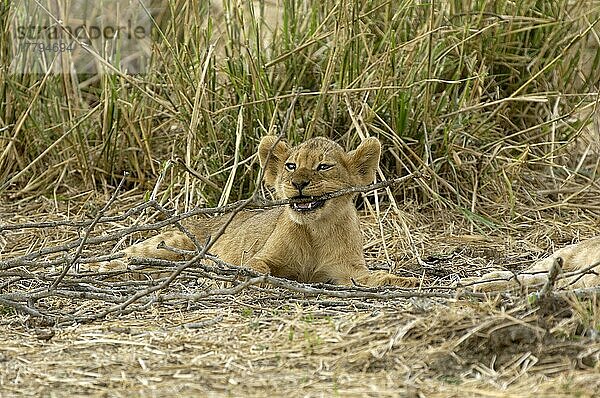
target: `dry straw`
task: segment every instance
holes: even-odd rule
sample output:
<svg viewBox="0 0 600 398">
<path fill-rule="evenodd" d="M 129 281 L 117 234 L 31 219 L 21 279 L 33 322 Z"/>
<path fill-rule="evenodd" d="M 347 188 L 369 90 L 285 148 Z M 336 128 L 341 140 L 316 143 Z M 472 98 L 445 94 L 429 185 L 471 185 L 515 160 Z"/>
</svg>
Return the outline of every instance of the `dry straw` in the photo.
<svg viewBox="0 0 600 398">
<path fill-rule="evenodd" d="M 549 283 L 539 300 L 519 290 L 489 297 L 453 287 L 463 277 L 477 276 L 497 268 L 519 272 L 556 248 L 600 233 L 598 105 L 600 4 L 597 0 L 455 1 L 371 0 L 174 2 L 153 16 L 157 35 L 147 75 L 129 76 L 110 64 L 111 75 L 17 75 L 8 73 L 14 49 L 7 8 L 0 8 L 0 144 L 0 395 L 185 396 L 408 396 L 412 397 L 487 396 L 594 396 L 600 389 L 598 378 L 600 308 L 596 291 L 557 291 Z M 260 201 L 255 150 L 261 136 L 281 133 L 294 144 L 314 135 L 324 135 L 351 149 L 366 135 L 377 136 L 384 146 L 379 179 L 394 182 L 368 188 L 386 188 L 369 197 L 360 187 L 367 262 L 374 268 L 421 277 L 422 288 L 400 290 L 301 284 L 260 275 L 219 261 L 205 253 L 202 263 L 135 260 L 127 270 L 103 273 L 83 272 L 87 261 L 119 258 L 109 250 L 123 247 L 169 225 L 185 230 L 179 221 L 256 204 L 260 207 L 285 204 Z M 197 242 L 198 250 L 189 255 L 200 259 L 205 242 Z"/>
</svg>

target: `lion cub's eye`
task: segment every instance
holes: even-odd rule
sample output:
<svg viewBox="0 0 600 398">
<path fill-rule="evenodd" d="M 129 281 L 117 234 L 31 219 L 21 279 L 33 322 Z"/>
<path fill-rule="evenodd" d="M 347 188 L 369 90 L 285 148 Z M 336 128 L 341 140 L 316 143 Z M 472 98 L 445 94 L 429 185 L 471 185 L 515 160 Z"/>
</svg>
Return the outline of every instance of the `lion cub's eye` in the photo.
<svg viewBox="0 0 600 398">
<path fill-rule="evenodd" d="M 317 171 L 323 171 L 331 169 L 333 166 L 332 164 L 328 164 L 322 163 L 317 166 Z"/>
<path fill-rule="evenodd" d="M 296 168 L 296 164 L 291 162 L 287 162 L 289 163 L 285 163 L 285 168 L 289 171 L 294 171 Z"/>
</svg>

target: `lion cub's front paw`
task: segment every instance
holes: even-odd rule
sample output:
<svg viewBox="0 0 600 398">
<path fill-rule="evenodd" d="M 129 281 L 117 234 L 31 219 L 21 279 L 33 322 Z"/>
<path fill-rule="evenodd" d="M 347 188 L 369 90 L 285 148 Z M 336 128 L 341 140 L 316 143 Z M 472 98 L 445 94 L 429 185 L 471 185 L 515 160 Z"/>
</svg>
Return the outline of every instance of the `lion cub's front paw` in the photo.
<svg viewBox="0 0 600 398">
<path fill-rule="evenodd" d="M 247 262 L 245 266 L 255 271 L 264 275 L 270 275 L 270 269 L 266 262 L 256 259 L 252 259 Z M 268 289 L 275 288 L 272 284 L 268 282 L 262 282 L 257 285 L 261 288 Z"/>
<path fill-rule="evenodd" d="M 121 281 L 132 280 L 143 280 L 148 278 L 141 273 L 132 270 L 127 258 L 123 259 L 117 259 L 85 264 L 80 264 L 79 268 L 79 272 L 91 273 L 96 274 L 110 273 L 112 272 L 116 274 L 108 276 L 109 280 Z M 165 275 L 154 275 L 157 277 L 161 277 Z"/>
<path fill-rule="evenodd" d="M 388 274 L 388 277 L 382 278 L 382 282 L 377 286 L 387 285 L 391 286 L 404 287 L 415 287 L 419 286 L 421 282 L 421 278 L 409 277 L 400 277 L 392 274 Z"/>
<path fill-rule="evenodd" d="M 415 287 L 419 286 L 421 281 L 419 278 L 409 277 L 402 277 L 383 271 L 375 271 L 354 279 L 356 283 L 361 284 L 372 287 L 385 286 L 408 287 Z"/>
<path fill-rule="evenodd" d="M 128 270 L 128 264 L 126 261 L 119 259 L 113 259 L 115 260 L 97 262 L 93 263 L 83 264 L 80 265 L 80 271 L 91 272 L 108 272 L 113 271 Z"/>
<path fill-rule="evenodd" d="M 474 292 L 479 292 L 484 293 L 508 290 L 519 286 L 519 281 L 515 278 L 515 274 L 509 271 L 492 271 L 480 277 L 472 277 L 462 278 L 459 283 L 461 286 L 473 291 Z"/>
<path fill-rule="evenodd" d="M 256 259 L 251 259 L 247 262 L 246 266 L 251 269 L 262 274 L 270 274 L 270 268 L 267 264 L 267 263 L 262 260 Z"/>
</svg>

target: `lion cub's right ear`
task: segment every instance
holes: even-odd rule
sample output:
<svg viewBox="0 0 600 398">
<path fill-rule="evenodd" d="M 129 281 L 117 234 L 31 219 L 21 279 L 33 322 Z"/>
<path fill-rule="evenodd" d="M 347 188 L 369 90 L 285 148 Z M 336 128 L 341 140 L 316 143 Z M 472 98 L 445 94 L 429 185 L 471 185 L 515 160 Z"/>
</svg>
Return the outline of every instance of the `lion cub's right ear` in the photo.
<svg viewBox="0 0 600 398">
<path fill-rule="evenodd" d="M 380 158 L 381 152 L 381 145 L 378 139 L 374 137 L 368 137 L 354 150 L 349 152 L 348 155 L 350 160 L 349 164 L 355 179 L 354 183 L 360 185 L 366 185 L 370 184 L 374 181 Z"/>
<path fill-rule="evenodd" d="M 264 180 L 267 185 L 273 186 L 282 163 L 288 158 L 290 147 L 283 141 L 277 139 L 279 138 L 273 135 L 270 135 L 263 137 L 259 145 L 258 154 L 261 166 L 264 170 Z"/>
</svg>

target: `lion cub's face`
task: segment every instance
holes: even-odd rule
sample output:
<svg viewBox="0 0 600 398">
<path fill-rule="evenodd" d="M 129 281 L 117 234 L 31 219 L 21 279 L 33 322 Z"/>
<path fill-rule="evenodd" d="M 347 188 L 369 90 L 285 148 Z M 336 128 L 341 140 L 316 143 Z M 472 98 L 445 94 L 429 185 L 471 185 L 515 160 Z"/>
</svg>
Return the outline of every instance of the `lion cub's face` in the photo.
<svg viewBox="0 0 600 398">
<path fill-rule="evenodd" d="M 260 163 L 265 170 L 264 176 L 266 184 L 274 187 L 279 197 L 284 199 L 293 198 L 313 198 L 345 188 L 369 184 L 373 182 L 381 151 L 380 142 L 375 138 L 369 138 L 362 142 L 356 150 L 347 153 L 337 143 L 322 137 L 313 138 L 291 149 L 284 141 L 277 142 L 276 136 L 266 136 L 261 141 L 259 148 Z M 341 206 L 353 206 L 351 194 L 327 200 L 316 200 L 305 203 L 290 204 L 288 211 L 293 221 L 300 224 L 305 224 L 335 213 L 340 213 Z"/>
</svg>

